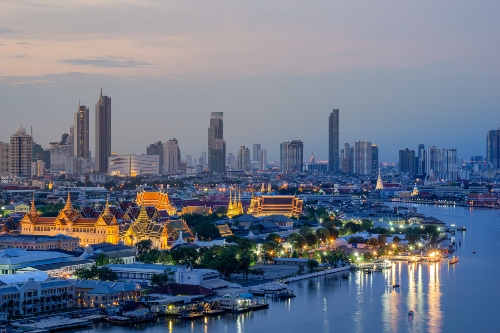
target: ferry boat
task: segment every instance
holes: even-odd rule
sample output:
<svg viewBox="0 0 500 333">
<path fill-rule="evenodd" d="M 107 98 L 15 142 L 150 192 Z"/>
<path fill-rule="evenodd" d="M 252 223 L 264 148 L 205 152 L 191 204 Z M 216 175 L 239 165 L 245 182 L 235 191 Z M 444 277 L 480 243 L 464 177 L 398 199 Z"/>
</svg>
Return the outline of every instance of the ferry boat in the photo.
<svg viewBox="0 0 500 333">
<path fill-rule="evenodd" d="M 114 324 L 121 325 L 129 325 L 133 323 L 132 319 L 128 317 L 116 316 L 109 316 L 104 318 L 105 320 L 106 321 Z"/>
<path fill-rule="evenodd" d="M 251 310 L 252 300 L 240 297 L 236 295 L 227 294 L 222 297 L 214 299 L 214 305 L 219 308 L 224 310 L 227 312 L 237 313 L 246 312 Z"/>
</svg>

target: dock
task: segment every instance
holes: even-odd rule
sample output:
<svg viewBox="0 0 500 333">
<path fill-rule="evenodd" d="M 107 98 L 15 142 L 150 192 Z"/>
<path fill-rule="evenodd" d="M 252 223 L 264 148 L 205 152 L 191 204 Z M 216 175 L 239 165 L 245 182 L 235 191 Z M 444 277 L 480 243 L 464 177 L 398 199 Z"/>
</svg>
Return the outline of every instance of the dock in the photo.
<svg viewBox="0 0 500 333">
<path fill-rule="evenodd" d="M 39 318 L 31 320 L 24 320 L 17 322 L 13 322 L 12 325 L 15 328 L 28 330 L 32 331 L 43 332 L 56 332 L 84 328 L 88 328 L 92 326 L 93 322 L 99 320 L 101 316 L 96 315 L 92 316 L 87 317 L 83 318 L 71 318 L 59 317 Z"/>
</svg>

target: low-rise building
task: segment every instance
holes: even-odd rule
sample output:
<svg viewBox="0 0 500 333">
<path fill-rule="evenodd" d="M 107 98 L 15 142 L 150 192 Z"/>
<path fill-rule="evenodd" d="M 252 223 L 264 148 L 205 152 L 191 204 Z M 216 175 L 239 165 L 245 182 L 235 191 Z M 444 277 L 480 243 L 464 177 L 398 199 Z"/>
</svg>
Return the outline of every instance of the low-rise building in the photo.
<svg viewBox="0 0 500 333">
<path fill-rule="evenodd" d="M 81 307 L 102 307 L 116 305 L 120 302 L 135 300 L 139 298 L 141 294 L 141 289 L 140 284 L 132 283 L 108 281 L 92 280 L 80 280 L 75 282 L 75 305 Z"/>
<path fill-rule="evenodd" d="M 26 250 L 10 248 L 8 249 L 0 250 L 0 275 L 12 274 L 21 269 L 28 267 L 58 263 L 64 262 L 69 263 L 78 260 L 70 255 L 58 252 L 42 251 L 26 251 Z"/>
<path fill-rule="evenodd" d="M 5 234 L 0 236 L 0 249 L 14 248 L 36 250 L 51 250 L 55 249 L 72 250 L 79 246 L 80 241 L 78 238 L 60 234 L 54 236 L 40 235 L 32 236 L 34 235 L 11 235 Z"/>
</svg>

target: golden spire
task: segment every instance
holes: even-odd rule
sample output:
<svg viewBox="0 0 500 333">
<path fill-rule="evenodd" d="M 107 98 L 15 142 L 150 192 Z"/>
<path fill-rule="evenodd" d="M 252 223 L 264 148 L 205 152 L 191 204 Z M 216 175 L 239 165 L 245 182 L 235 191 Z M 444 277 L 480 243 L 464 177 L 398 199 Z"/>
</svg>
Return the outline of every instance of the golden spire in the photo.
<svg viewBox="0 0 500 333">
<path fill-rule="evenodd" d="M 68 197 L 66 201 L 65 207 L 63 209 L 64 211 L 69 210 L 73 210 L 73 207 L 71 203 L 70 192 L 68 189 Z"/>
<path fill-rule="evenodd" d="M 102 215 L 109 216 L 107 215 L 112 215 L 109 209 L 109 205 L 108 198 L 109 200 L 109 195 L 107 195 L 106 199 L 106 203 L 105 208 L 102 214 Z"/>
<path fill-rule="evenodd" d="M 34 193 L 33 191 L 32 197 L 32 201 L 31 205 L 30 214 L 31 216 L 35 216 L 37 215 L 37 211 L 35 206 L 34 197 Z"/>
<path fill-rule="evenodd" d="M 231 186 L 230 189 L 230 193 L 229 200 L 228 211 L 232 211 L 233 207 L 232 199 L 232 195 Z"/>
<path fill-rule="evenodd" d="M 237 207 L 240 209 L 242 207 L 241 198 L 241 188 L 238 193 L 238 202 Z"/>
</svg>

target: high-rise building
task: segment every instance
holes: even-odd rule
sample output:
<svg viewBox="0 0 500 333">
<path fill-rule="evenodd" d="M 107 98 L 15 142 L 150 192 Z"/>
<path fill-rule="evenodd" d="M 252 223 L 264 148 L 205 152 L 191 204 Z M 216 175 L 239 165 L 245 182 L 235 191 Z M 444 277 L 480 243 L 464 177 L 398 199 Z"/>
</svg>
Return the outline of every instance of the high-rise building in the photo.
<svg viewBox="0 0 500 333">
<path fill-rule="evenodd" d="M 152 144 L 148 145 L 146 154 L 149 155 L 158 155 L 159 157 L 159 172 L 162 173 L 164 172 L 164 147 L 163 142 L 159 141 Z"/>
<path fill-rule="evenodd" d="M 44 150 L 41 145 L 37 144 L 34 140 L 33 142 L 32 147 L 32 162 L 36 162 L 36 161 L 44 158 Z"/>
<path fill-rule="evenodd" d="M 89 108 L 84 105 L 79 104 L 77 110 L 74 114 L 74 124 L 73 126 L 74 136 L 73 140 L 74 148 L 73 147 L 74 156 L 78 158 L 90 159 L 89 151 Z"/>
<path fill-rule="evenodd" d="M 174 173 L 178 172 L 179 168 L 179 164 L 181 163 L 181 156 L 177 138 L 173 138 L 165 142 L 164 147 L 164 172 L 169 173 Z"/>
<path fill-rule="evenodd" d="M 210 172 L 224 173 L 226 164 L 225 162 L 226 154 L 226 143 L 223 137 L 223 112 L 211 112 L 210 126 L 208 129 L 208 166 Z"/>
<path fill-rule="evenodd" d="M 249 148 L 248 148 L 243 145 L 241 145 L 237 157 L 237 166 L 238 170 L 243 170 L 247 171 L 250 170 L 250 152 Z"/>
<path fill-rule="evenodd" d="M 418 174 L 423 174 L 425 171 L 425 145 L 423 144 L 419 144 L 417 149 L 418 167 Z"/>
<path fill-rule="evenodd" d="M 41 178 L 44 176 L 45 170 L 45 163 L 41 160 L 39 160 L 35 162 L 31 162 L 31 177 Z"/>
<path fill-rule="evenodd" d="M 69 137 L 70 137 L 68 133 L 63 133 L 61 137 L 61 141 L 57 142 L 49 142 L 50 146 L 51 154 L 51 162 L 50 164 L 52 172 L 65 172 L 66 168 L 66 162 L 68 158 L 73 156 L 73 151 L 74 145 L 67 141 Z"/>
<path fill-rule="evenodd" d="M 280 167 L 282 172 L 290 173 L 303 171 L 303 142 L 299 140 L 293 140 L 290 142 L 285 142 L 281 143 L 280 148 Z"/>
<path fill-rule="evenodd" d="M 186 162 L 187 166 L 192 166 L 193 164 L 193 160 L 192 155 L 186 155 Z"/>
<path fill-rule="evenodd" d="M 235 157 L 233 153 L 227 153 L 226 160 L 226 164 L 230 169 L 237 168 L 237 157 Z"/>
<path fill-rule="evenodd" d="M 253 144 L 252 159 L 252 161 L 259 161 L 260 154 L 261 148 L 261 144 Z"/>
<path fill-rule="evenodd" d="M 403 150 L 399 150 L 399 171 L 402 172 L 408 173 L 411 175 L 416 175 L 418 172 L 418 158 L 416 155 L 414 150 L 410 150 L 407 148 Z"/>
<path fill-rule="evenodd" d="M 108 173 L 108 157 L 110 157 L 112 152 L 111 145 L 111 97 L 102 94 L 102 87 L 99 100 L 95 107 L 95 171 L 101 173 Z"/>
<path fill-rule="evenodd" d="M 261 149 L 259 153 L 259 170 L 267 170 L 267 150 L 265 149 Z"/>
<path fill-rule="evenodd" d="M 426 158 L 425 162 L 426 166 L 425 167 L 425 172 L 429 175 L 431 171 L 432 170 L 434 174 L 440 173 L 441 171 L 442 158 L 441 155 L 442 150 L 434 146 L 428 146 L 426 150 L 425 158 Z"/>
<path fill-rule="evenodd" d="M 200 164 L 202 165 L 206 165 L 207 163 L 207 153 L 206 151 L 202 151 L 200 159 Z"/>
<path fill-rule="evenodd" d="M 488 131 L 486 141 L 486 162 L 491 163 L 494 169 L 500 169 L 500 128 L 496 130 L 492 130 Z"/>
<path fill-rule="evenodd" d="M 458 177 L 459 165 L 457 153 L 457 150 L 453 148 L 442 148 L 442 168 L 443 178 L 453 181 L 457 179 Z"/>
<path fill-rule="evenodd" d="M 351 147 L 350 143 L 344 143 L 344 147 L 341 151 L 341 171 L 344 173 L 353 173 L 353 169 L 354 147 Z"/>
<path fill-rule="evenodd" d="M 333 109 L 329 116 L 329 157 L 328 162 L 329 164 L 328 169 L 333 172 L 338 171 L 340 166 L 339 147 L 339 109 Z"/>
<path fill-rule="evenodd" d="M 10 156 L 9 161 L 10 176 L 17 177 L 31 177 L 32 148 L 33 139 L 31 135 L 27 134 L 25 129 L 21 124 L 17 129 L 15 134 L 11 135 L 10 139 L 9 156 Z"/>
<path fill-rule="evenodd" d="M 109 158 L 109 174 L 113 176 L 129 176 L 133 177 L 141 175 L 152 175 L 159 174 L 159 155 L 114 155 Z"/>
<path fill-rule="evenodd" d="M 9 176 L 10 172 L 9 167 L 9 143 L 0 142 L 0 176 Z"/>
<path fill-rule="evenodd" d="M 372 173 L 372 142 L 365 140 L 359 140 L 354 143 L 353 171 L 355 173 L 359 175 L 368 175 Z"/>
<path fill-rule="evenodd" d="M 373 144 L 371 145 L 372 155 L 372 172 L 377 172 L 379 168 L 379 155 L 378 146 L 377 144 Z"/>
</svg>

